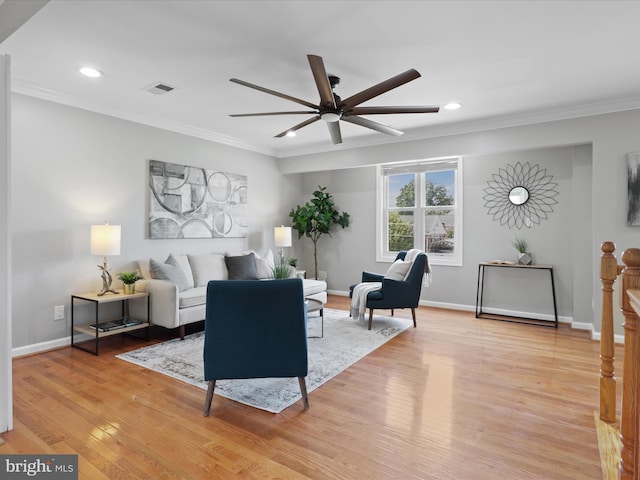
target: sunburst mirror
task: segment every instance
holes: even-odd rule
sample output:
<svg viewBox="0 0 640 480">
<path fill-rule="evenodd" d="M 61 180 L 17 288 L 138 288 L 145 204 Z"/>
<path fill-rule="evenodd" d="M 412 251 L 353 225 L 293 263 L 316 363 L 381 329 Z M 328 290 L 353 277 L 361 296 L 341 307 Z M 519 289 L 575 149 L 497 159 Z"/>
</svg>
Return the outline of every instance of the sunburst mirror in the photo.
<svg viewBox="0 0 640 480">
<path fill-rule="evenodd" d="M 505 225 L 509 228 L 529 228 L 547 218 L 549 213 L 553 212 L 552 206 L 558 202 L 555 198 L 558 194 L 556 188 L 558 184 L 552 181 L 554 176 L 547 174 L 547 170 L 537 165 L 518 162 L 514 165 L 507 165 L 505 169 L 500 168 L 497 173 L 492 174 L 492 179 L 487 181 L 487 186 L 484 190 L 485 194 L 483 198 L 489 215 L 501 225 Z"/>
</svg>

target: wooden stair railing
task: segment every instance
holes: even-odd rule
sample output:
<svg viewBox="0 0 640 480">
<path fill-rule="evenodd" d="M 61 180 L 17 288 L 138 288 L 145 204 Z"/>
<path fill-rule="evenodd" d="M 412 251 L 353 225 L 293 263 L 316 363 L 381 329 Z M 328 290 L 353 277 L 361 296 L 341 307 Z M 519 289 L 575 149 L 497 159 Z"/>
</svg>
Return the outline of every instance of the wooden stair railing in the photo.
<svg viewBox="0 0 640 480">
<path fill-rule="evenodd" d="M 622 446 L 619 471 L 621 480 L 638 480 L 640 471 L 638 467 L 638 415 L 640 398 L 638 394 L 638 363 L 639 357 L 638 338 L 638 311 L 640 311 L 640 282 L 640 248 L 631 248 L 624 251 L 622 258 L 625 267 L 622 273 L 622 311 L 625 318 L 624 329 L 624 354 L 622 408 L 620 424 L 620 429 Z"/>
<path fill-rule="evenodd" d="M 640 387 L 638 362 L 640 361 L 640 335 L 638 331 L 640 310 L 640 249 L 634 248 L 625 250 L 622 256 L 623 265 L 618 265 L 614 255 L 615 245 L 611 242 L 604 242 L 601 247 L 602 317 L 600 355 L 601 362 L 600 375 L 600 420 L 612 424 L 616 423 L 616 384 L 614 362 L 615 354 L 613 318 L 613 284 L 619 274 L 621 278 L 621 310 L 624 316 L 624 353 L 623 366 L 622 405 L 620 419 L 620 434 L 621 446 L 618 472 L 620 480 L 640 480 L 640 424 Z"/>
<path fill-rule="evenodd" d="M 600 350 L 601 367 L 600 372 L 600 406 L 599 415 L 601 420 L 608 423 L 616 423 L 616 382 L 614 366 L 615 353 L 613 315 L 613 283 L 624 267 L 618 265 L 614 255 L 615 245 L 611 242 L 604 242 L 601 247 L 602 252 L 601 259 L 602 305 L 602 316 Z"/>
</svg>

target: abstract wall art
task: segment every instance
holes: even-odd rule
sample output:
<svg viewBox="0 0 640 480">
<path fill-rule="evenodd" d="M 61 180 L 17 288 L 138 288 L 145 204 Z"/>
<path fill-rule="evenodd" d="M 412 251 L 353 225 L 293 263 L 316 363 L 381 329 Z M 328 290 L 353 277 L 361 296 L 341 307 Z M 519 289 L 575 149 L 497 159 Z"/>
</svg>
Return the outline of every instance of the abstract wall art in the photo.
<svg viewBox="0 0 640 480">
<path fill-rule="evenodd" d="M 195 167 L 149 160 L 149 239 L 210 238 L 247 237 L 248 232 L 247 189 L 247 176 Z"/>
<path fill-rule="evenodd" d="M 636 226 L 640 225 L 640 152 L 627 153 L 628 181 L 628 199 L 627 222 L 628 225 Z"/>
</svg>

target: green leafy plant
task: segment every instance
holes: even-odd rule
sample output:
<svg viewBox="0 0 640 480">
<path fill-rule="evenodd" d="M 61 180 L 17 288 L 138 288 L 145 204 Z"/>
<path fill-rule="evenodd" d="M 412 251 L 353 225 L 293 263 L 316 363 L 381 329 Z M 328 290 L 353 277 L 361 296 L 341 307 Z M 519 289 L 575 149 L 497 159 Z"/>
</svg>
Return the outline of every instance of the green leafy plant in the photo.
<svg viewBox="0 0 640 480">
<path fill-rule="evenodd" d="M 304 236 L 310 238 L 313 243 L 314 249 L 314 258 L 315 278 L 318 278 L 317 247 L 318 240 L 324 235 L 331 235 L 330 230 L 337 225 L 345 229 L 349 224 L 350 218 L 348 213 L 339 211 L 336 207 L 334 200 L 331 194 L 326 191 L 326 187 L 319 186 L 317 190 L 313 192 L 313 198 L 302 206 L 299 205 L 288 214 L 293 220 L 292 228 L 297 232 L 298 240 Z"/>
<path fill-rule="evenodd" d="M 527 252 L 527 248 L 528 246 L 526 240 L 516 238 L 512 243 L 512 244 L 517 251 L 521 253 L 525 253 Z"/>
<path fill-rule="evenodd" d="M 290 266 L 288 262 L 282 257 L 279 262 L 275 264 L 274 268 L 272 270 L 274 280 L 275 279 L 284 279 L 289 278 L 290 274 Z"/>
<path fill-rule="evenodd" d="M 125 284 L 133 284 L 138 280 L 144 279 L 137 273 L 139 272 L 122 272 L 117 275 L 117 278 L 123 282 Z"/>
<path fill-rule="evenodd" d="M 297 267 L 298 259 L 296 258 L 289 258 L 288 260 L 288 264 L 293 267 Z"/>
</svg>

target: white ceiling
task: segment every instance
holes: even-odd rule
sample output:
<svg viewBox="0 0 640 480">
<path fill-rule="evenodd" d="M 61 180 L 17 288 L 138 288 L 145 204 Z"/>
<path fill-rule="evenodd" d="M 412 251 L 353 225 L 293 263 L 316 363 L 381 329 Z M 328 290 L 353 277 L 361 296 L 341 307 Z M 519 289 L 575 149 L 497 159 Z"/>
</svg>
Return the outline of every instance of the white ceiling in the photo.
<svg viewBox="0 0 640 480">
<path fill-rule="evenodd" d="M 0 45 L 0 53 L 11 55 L 14 91 L 282 157 L 494 127 L 640 107 L 640 63 L 638 56 L 639 1 L 258 1 L 52 0 Z M 344 144 L 333 147 L 325 124 L 318 122 L 300 130 L 295 138 L 272 137 L 308 117 L 295 116 L 230 118 L 231 113 L 300 110 L 295 103 L 229 82 L 231 76 L 318 104 L 318 93 L 306 58 L 307 53 L 322 56 L 328 72 L 342 78 L 335 92 L 344 98 L 414 67 L 422 77 L 361 105 L 443 105 L 455 99 L 464 105 L 461 110 L 427 114 L 379 115 L 368 118 L 407 132 L 398 139 L 341 121 Z M 91 64 L 105 73 L 102 79 L 88 79 L 78 74 L 78 67 Z M 158 81 L 177 88 L 167 95 L 155 95 L 144 90 Z"/>
</svg>

